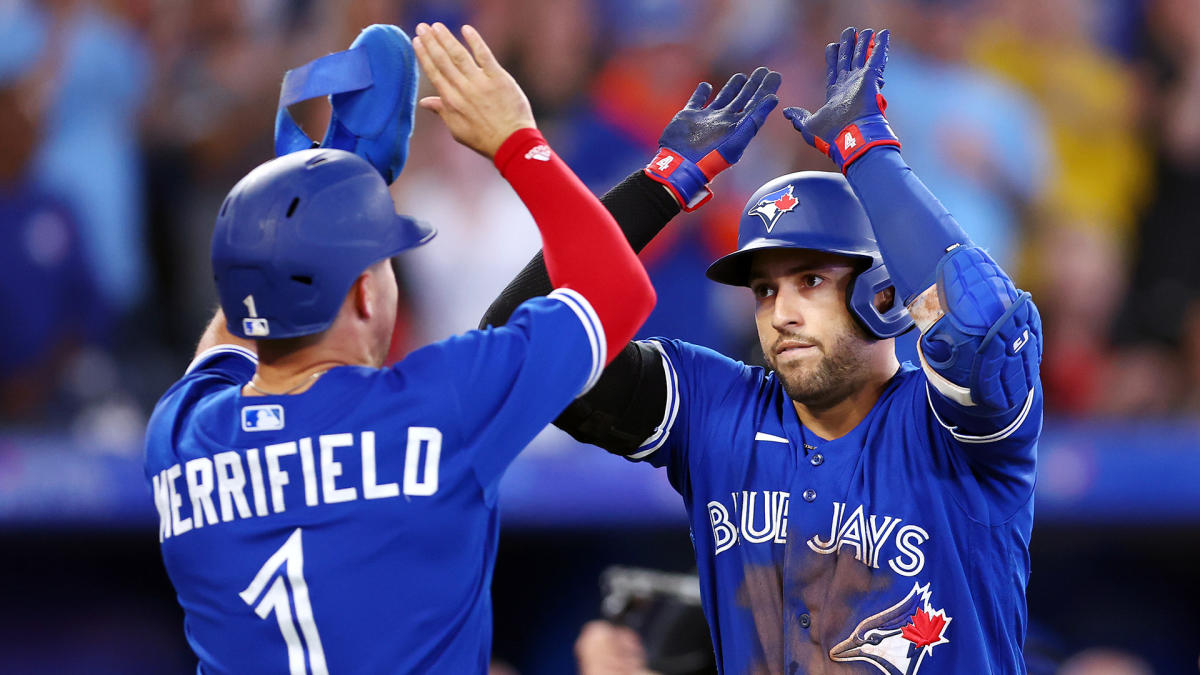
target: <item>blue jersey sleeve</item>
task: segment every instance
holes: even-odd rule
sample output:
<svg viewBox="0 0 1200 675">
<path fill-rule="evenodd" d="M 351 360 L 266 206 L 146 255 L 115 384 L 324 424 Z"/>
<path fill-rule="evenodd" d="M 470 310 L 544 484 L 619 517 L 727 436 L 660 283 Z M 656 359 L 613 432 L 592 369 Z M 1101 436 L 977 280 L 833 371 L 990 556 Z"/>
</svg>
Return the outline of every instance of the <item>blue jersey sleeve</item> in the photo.
<svg viewBox="0 0 1200 675">
<path fill-rule="evenodd" d="M 214 346 L 197 355 L 189 366 L 180 382 L 210 381 L 231 384 L 244 384 L 252 378 L 257 367 L 257 356 L 253 351 L 237 345 L 226 344 Z"/>
<path fill-rule="evenodd" d="M 1036 383 L 1027 396 L 1023 404 L 1015 410 L 1000 416 L 981 414 L 975 409 L 957 404 L 938 392 L 926 381 L 924 389 L 925 402 L 938 426 L 941 436 L 949 446 L 959 451 L 969 463 L 974 473 L 990 481 L 999 492 L 1001 503 L 1020 504 L 1032 494 L 1036 473 L 1037 442 L 1042 428 L 1043 397 L 1040 382 Z"/>
<path fill-rule="evenodd" d="M 581 294 L 569 289 L 559 289 L 544 297 L 531 298 L 518 307 L 506 325 L 466 333 L 433 345 L 449 387 L 465 450 L 473 454 L 472 460 L 477 478 L 491 500 L 500 476 L 517 454 L 575 398 L 593 387 L 606 363 L 604 329 L 590 304 Z"/>
<path fill-rule="evenodd" d="M 257 369 L 257 356 L 253 351 L 237 345 L 217 345 L 199 354 L 188 367 L 184 374 L 160 399 L 148 425 L 146 441 L 147 457 L 146 467 L 147 477 L 173 462 L 175 458 L 162 455 L 175 447 L 174 439 L 187 412 L 193 410 L 196 403 L 215 392 L 233 387 L 239 387 L 250 381 Z"/>
<path fill-rule="evenodd" d="M 667 390 L 662 420 L 655 430 L 628 459 L 645 461 L 657 467 L 666 467 L 672 485 L 686 498 L 690 498 L 690 467 L 703 459 L 690 456 L 691 449 L 705 444 L 692 441 L 708 437 L 733 414 L 742 408 L 736 402 L 747 395 L 762 379 L 760 371 L 706 348 L 679 341 L 655 338 L 647 341 L 660 353 Z"/>
</svg>

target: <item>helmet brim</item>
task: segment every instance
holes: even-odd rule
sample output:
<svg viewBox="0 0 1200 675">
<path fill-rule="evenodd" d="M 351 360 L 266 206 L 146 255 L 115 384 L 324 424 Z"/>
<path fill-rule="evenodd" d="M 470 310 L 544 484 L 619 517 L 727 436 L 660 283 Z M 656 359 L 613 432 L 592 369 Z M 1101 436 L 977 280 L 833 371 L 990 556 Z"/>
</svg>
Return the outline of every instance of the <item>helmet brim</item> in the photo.
<svg viewBox="0 0 1200 675">
<path fill-rule="evenodd" d="M 430 223 L 404 215 L 396 214 L 395 219 L 395 226 L 399 234 L 399 242 L 394 252 L 390 255 L 384 257 L 390 257 L 408 249 L 424 245 L 433 239 L 436 235 L 436 228 Z"/>
<path fill-rule="evenodd" d="M 870 260 L 871 256 L 860 250 L 834 247 L 817 247 L 798 245 L 794 242 L 780 239 L 760 238 L 748 243 L 743 247 L 714 261 L 706 270 L 706 275 L 710 280 L 723 284 L 733 286 L 748 287 L 750 271 L 753 255 L 762 251 L 784 249 L 811 250 Z"/>
</svg>

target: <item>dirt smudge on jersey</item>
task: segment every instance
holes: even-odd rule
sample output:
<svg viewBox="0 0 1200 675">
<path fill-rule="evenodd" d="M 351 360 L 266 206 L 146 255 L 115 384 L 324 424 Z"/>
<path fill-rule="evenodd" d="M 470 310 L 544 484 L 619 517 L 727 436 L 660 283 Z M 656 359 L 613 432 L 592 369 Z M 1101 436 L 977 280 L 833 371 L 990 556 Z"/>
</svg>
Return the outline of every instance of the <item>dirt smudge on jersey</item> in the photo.
<svg viewBox="0 0 1200 675">
<path fill-rule="evenodd" d="M 760 651 L 745 671 L 754 675 L 814 675 L 856 673 L 861 672 L 861 665 L 833 662 L 829 656 L 829 648 L 846 638 L 862 618 L 864 599 L 892 586 L 894 582 L 885 574 L 879 574 L 850 555 L 817 555 L 801 541 L 797 547 L 790 540 L 783 569 L 776 565 L 744 565 L 744 582 L 737 590 L 737 603 L 752 614 Z M 805 612 L 809 617 L 809 627 L 802 626 L 801 616 Z"/>
</svg>

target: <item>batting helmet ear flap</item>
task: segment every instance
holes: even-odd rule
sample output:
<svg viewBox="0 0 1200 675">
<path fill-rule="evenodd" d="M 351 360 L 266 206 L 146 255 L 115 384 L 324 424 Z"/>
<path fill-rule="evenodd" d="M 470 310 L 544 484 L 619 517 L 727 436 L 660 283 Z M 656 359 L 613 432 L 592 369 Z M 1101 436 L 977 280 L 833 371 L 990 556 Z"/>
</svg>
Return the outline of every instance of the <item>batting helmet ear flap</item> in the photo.
<svg viewBox="0 0 1200 675">
<path fill-rule="evenodd" d="M 891 306 L 881 311 L 875 304 L 875 296 L 893 286 L 889 273 L 881 263 L 857 275 L 850 289 L 849 307 L 853 316 L 873 335 L 880 339 L 896 337 L 912 328 L 914 324 L 903 304 L 895 301 Z"/>
</svg>

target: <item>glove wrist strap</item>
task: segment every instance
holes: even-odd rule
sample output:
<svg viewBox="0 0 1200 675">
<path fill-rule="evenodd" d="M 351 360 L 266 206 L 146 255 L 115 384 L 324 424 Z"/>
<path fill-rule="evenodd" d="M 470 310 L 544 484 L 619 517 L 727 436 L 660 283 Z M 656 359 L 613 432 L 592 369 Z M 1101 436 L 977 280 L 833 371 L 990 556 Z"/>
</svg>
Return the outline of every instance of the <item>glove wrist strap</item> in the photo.
<svg viewBox="0 0 1200 675">
<path fill-rule="evenodd" d="M 674 196 L 684 211 L 690 212 L 697 209 L 713 197 L 713 193 L 707 184 L 710 178 L 701 167 L 709 158 L 702 158 L 700 165 L 667 148 L 661 147 L 658 153 L 644 169 L 644 173 L 650 178 L 666 186 Z"/>
<path fill-rule="evenodd" d="M 872 114 L 858 119 L 845 127 L 830 141 L 828 148 L 829 155 L 844 174 L 851 164 L 865 154 L 869 149 L 879 146 L 893 146 L 899 148 L 901 144 L 882 114 Z"/>
</svg>

